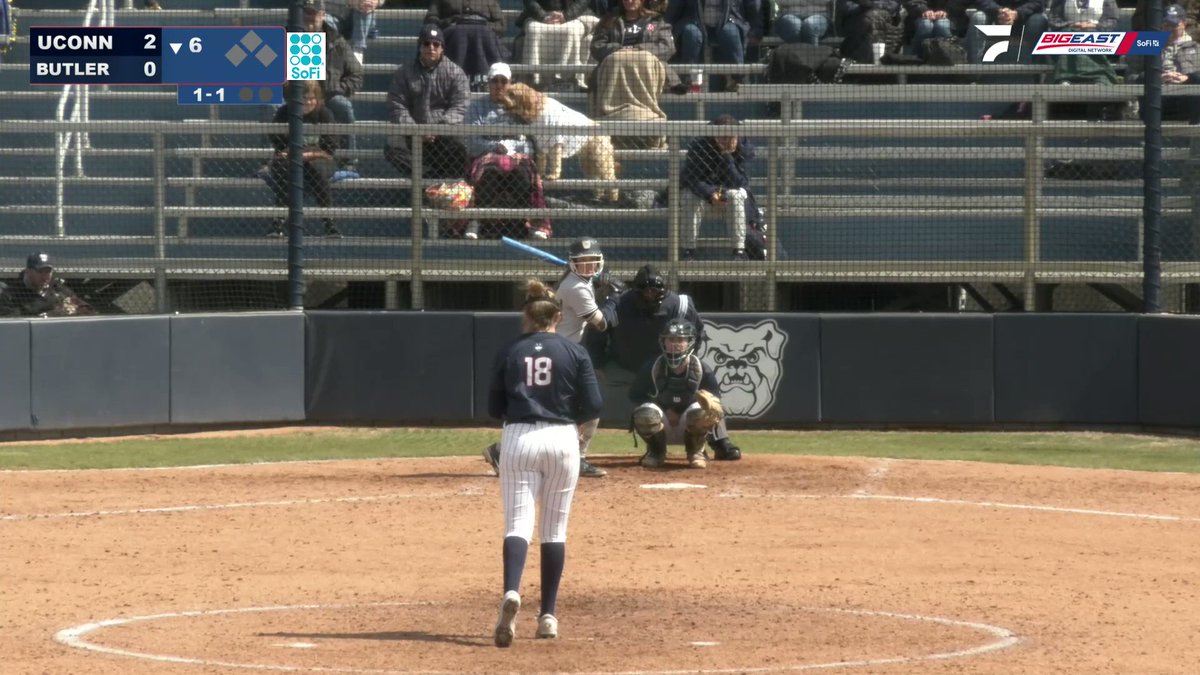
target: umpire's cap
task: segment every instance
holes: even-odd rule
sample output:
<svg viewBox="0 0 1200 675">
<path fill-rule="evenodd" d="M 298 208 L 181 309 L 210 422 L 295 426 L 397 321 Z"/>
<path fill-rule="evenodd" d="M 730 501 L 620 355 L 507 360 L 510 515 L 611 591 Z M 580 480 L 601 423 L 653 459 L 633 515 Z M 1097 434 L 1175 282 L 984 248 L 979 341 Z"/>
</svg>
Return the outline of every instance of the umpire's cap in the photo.
<svg viewBox="0 0 1200 675">
<path fill-rule="evenodd" d="M 43 252 L 31 253 L 27 258 L 26 265 L 26 269 L 55 269 L 48 254 Z"/>
</svg>

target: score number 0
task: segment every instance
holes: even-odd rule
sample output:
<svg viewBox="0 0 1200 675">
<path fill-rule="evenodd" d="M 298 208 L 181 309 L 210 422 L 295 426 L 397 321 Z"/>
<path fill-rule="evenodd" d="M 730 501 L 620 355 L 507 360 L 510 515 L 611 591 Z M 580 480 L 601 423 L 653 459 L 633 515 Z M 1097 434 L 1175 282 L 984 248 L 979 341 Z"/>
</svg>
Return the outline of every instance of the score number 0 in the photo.
<svg viewBox="0 0 1200 675">
<path fill-rule="evenodd" d="M 156 49 L 158 36 L 155 34 L 146 34 L 144 37 L 144 49 L 151 50 Z M 202 44 L 199 37 L 192 37 L 188 42 L 188 48 L 191 53 L 202 53 Z M 156 73 L 157 65 L 155 61 L 147 61 L 144 65 L 144 74 L 148 77 L 154 77 Z"/>
</svg>

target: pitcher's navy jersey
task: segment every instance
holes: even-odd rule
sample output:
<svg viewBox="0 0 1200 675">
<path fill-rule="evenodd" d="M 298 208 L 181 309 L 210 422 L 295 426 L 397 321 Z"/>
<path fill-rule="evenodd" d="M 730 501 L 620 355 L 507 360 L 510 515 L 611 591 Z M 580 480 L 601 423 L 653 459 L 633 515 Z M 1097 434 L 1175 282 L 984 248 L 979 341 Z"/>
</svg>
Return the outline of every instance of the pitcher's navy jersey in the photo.
<svg viewBox="0 0 1200 675">
<path fill-rule="evenodd" d="M 489 394 L 489 415 L 507 422 L 537 422 L 580 423 L 598 417 L 602 406 L 602 398 L 592 362 L 584 348 L 555 333 L 536 332 L 523 335 L 501 351 L 495 361 Z"/>
</svg>

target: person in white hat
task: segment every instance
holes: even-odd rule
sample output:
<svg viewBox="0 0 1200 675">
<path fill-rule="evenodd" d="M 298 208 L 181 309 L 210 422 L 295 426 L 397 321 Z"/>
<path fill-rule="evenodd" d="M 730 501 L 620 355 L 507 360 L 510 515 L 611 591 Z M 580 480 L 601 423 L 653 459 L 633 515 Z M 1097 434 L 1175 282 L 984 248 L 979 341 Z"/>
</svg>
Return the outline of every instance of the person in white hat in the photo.
<svg viewBox="0 0 1200 675">
<path fill-rule="evenodd" d="M 512 80 L 511 68 L 505 63 L 498 62 L 491 65 L 487 73 L 488 96 L 473 96 L 468 106 L 465 116 L 466 123 L 472 125 L 510 125 L 518 123 L 503 106 L 502 102 Z M 523 135 L 515 133 L 512 129 L 502 129 L 486 135 L 467 137 L 466 142 L 469 158 L 473 159 L 490 152 L 500 154 L 518 153 L 530 154 L 529 144 Z"/>
<path fill-rule="evenodd" d="M 465 118 L 466 123 L 472 125 L 513 125 L 518 122 L 502 104 L 512 81 L 512 70 L 506 63 L 498 62 L 491 65 L 487 73 L 488 96 L 472 96 Z M 489 134 L 464 138 L 470 162 L 487 154 L 507 155 L 511 154 L 532 155 L 532 149 L 526 137 L 509 128 L 496 130 Z M 464 237 L 468 239 L 477 239 L 481 229 L 481 222 L 472 219 L 466 226 Z"/>
</svg>

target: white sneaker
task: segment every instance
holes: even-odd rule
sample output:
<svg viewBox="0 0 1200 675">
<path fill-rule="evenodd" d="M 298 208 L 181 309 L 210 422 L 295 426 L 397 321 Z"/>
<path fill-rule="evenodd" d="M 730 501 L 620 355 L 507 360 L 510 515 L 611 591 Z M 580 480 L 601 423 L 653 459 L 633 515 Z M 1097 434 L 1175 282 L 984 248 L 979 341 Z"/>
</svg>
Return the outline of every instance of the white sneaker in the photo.
<svg viewBox="0 0 1200 675">
<path fill-rule="evenodd" d="M 481 225 L 478 220 L 472 220 L 468 223 L 464 237 L 465 239 L 472 240 L 477 240 L 479 236 L 479 232 Z"/>
<path fill-rule="evenodd" d="M 547 240 L 550 236 L 544 231 L 538 230 L 533 231 L 531 236 L 535 239 L 542 240 Z"/>
<path fill-rule="evenodd" d="M 519 594 L 515 591 L 507 591 L 504 596 L 500 605 L 499 615 L 494 634 L 494 642 L 497 647 L 504 648 L 509 648 L 515 636 L 516 617 L 520 608 L 521 600 Z"/>
<path fill-rule="evenodd" d="M 556 639 L 558 635 L 558 621 L 552 614 L 544 614 L 539 617 L 536 637 L 542 639 Z"/>
</svg>

